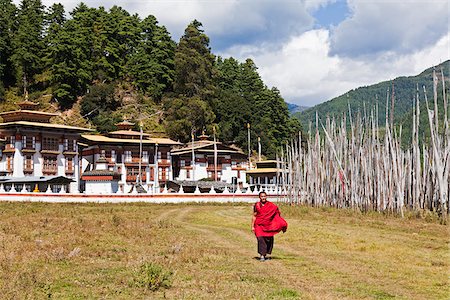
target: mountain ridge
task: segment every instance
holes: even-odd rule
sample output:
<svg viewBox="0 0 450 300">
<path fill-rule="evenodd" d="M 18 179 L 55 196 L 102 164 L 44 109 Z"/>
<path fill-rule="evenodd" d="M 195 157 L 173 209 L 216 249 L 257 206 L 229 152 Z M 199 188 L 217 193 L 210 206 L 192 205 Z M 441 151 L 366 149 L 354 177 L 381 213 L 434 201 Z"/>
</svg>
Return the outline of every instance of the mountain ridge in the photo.
<svg viewBox="0 0 450 300">
<path fill-rule="evenodd" d="M 417 75 L 413 76 L 400 76 L 392 80 L 384 81 L 370 85 L 362 86 L 348 91 L 341 95 L 309 108 L 304 111 L 292 115 L 299 119 L 305 129 L 311 122 L 314 127 L 316 111 L 321 119 L 327 116 L 336 116 L 341 115 L 344 113 L 348 114 L 349 104 L 352 112 L 362 111 L 366 110 L 368 112 L 378 104 L 378 121 L 383 122 L 385 117 L 386 107 L 386 100 L 389 96 L 389 106 L 393 88 L 395 97 L 394 118 L 395 123 L 401 123 L 404 117 L 411 111 L 417 87 L 419 87 L 419 94 L 421 99 L 424 99 L 423 85 L 425 87 L 428 99 L 433 99 L 433 82 L 432 75 L 433 69 L 435 69 L 440 82 L 441 80 L 440 70 L 443 70 L 446 83 L 446 90 L 450 85 L 449 77 L 450 75 L 450 59 L 444 62 L 426 69 Z M 437 96 L 442 98 L 442 85 L 437 85 L 441 92 Z"/>
</svg>

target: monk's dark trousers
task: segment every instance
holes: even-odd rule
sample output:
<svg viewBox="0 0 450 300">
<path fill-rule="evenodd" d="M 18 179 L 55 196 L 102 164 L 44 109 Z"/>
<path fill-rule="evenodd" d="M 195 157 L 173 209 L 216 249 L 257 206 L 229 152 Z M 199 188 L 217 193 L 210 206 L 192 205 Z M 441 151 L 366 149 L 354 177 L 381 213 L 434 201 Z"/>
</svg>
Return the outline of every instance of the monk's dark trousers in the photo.
<svg viewBox="0 0 450 300">
<path fill-rule="evenodd" d="M 263 256 L 264 256 L 267 254 L 271 254 L 273 247 L 274 241 L 274 237 L 272 236 L 269 237 L 265 236 L 259 236 L 258 238 L 257 236 L 258 252 L 259 254 Z"/>
</svg>

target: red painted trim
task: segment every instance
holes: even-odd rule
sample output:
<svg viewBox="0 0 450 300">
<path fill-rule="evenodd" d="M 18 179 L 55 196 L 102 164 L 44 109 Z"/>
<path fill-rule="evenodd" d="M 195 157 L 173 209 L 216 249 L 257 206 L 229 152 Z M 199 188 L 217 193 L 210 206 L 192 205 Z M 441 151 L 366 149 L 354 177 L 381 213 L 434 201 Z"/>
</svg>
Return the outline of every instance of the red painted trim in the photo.
<svg viewBox="0 0 450 300">
<path fill-rule="evenodd" d="M 238 198 L 247 198 L 251 197 L 257 199 L 258 199 L 258 194 L 235 194 L 237 195 L 229 194 L 194 194 L 190 193 L 182 194 L 174 193 L 153 195 L 149 194 L 144 195 L 136 194 L 120 194 L 96 195 L 74 194 L 47 194 L 44 192 L 40 192 L 38 193 L 0 193 L 0 200 L 2 196 L 15 197 L 43 197 L 41 196 L 56 198 L 61 198 L 65 197 L 70 198 L 114 198 L 118 199 L 123 198 L 181 198 L 231 198 L 229 199 Z M 277 195 L 270 195 L 269 193 L 269 197 L 274 197 Z"/>
<path fill-rule="evenodd" d="M 106 175 L 104 176 L 82 176 L 82 180 L 91 181 L 109 181 L 113 180 L 113 176 Z"/>
</svg>

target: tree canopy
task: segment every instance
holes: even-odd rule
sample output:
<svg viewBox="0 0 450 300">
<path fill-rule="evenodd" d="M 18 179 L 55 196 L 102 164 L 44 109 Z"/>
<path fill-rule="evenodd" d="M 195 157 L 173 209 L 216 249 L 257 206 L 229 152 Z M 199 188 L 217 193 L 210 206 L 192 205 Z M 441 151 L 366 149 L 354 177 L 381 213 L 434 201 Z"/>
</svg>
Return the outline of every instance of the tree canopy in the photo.
<svg viewBox="0 0 450 300">
<path fill-rule="evenodd" d="M 101 132 L 112 130 L 125 112 L 133 118 L 143 120 L 145 128 L 158 128 L 162 125 L 169 137 L 184 142 L 190 140 L 192 133 L 200 134 L 204 132 L 211 135 L 215 127 L 220 140 L 247 149 L 247 124 L 251 124 L 251 149 L 257 149 L 257 137 L 261 137 L 264 154 L 274 158 L 276 150 L 300 128 L 298 121 L 290 119 L 286 104 L 277 89 L 267 87 L 259 75 L 256 64 L 251 59 L 241 62 L 231 57 L 225 59 L 214 56 L 209 45 L 210 40 L 199 21 L 195 20 L 188 24 L 178 43 L 174 41 L 165 27 L 152 15 L 142 19 L 137 15 L 132 15 L 122 8 L 114 5 L 109 11 L 102 7 L 92 8 L 81 2 L 67 17 L 63 5 L 55 4 L 47 8 L 38 0 L 23 0 L 18 7 L 10 0 L 0 0 L 0 105 L 9 103 L 21 95 L 26 87 L 32 99 L 51 94 L 51 105 L 64 111 L 76 107 L 79 114 Z M 145 118 L 143 114 L 159 116 L 156 118 Z"/>
</svg>

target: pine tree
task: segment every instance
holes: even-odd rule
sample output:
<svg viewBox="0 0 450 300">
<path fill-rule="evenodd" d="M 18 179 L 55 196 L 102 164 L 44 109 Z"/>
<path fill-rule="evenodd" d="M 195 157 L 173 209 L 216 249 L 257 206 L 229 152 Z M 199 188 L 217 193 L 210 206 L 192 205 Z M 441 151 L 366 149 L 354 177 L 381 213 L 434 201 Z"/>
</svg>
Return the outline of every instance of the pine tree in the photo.
<svg viewBox="0 0 450 300">
<path fill-rule="evenodd" d="M 203 99 L 207 99 L 214 93 L 213 78 L 215 74 L 214 65 L 215 58 L 209 47 L 209 39 L 207 35 L 203 33 L 202 24 L 195 20 L 186 27 L 184 34 L 181 38 L 175 52 L 175 82 L 174 87 L 176 93 L 190 97 L 195 95 L 199 96 Z"/>
<path fill-rule="evenodd" d="M 44 63 L 43 53 L 44 47 L 44 7 L 40 0 L 22 0 L 18 13 L 18 26 L 13 39 L 13 54 L 11 58 L 15 66 L 16 73 L 16 77 L 18 81 L 18 85 L 27 87 L 28 85 L 33 83 L 33 77 L 43 71 Z"/>
<path fill-rule="evenodd" d="M 174 53 L 176 45 L 172 39 L 164 26 L 159 26 L 158 22 L 154 16 L 149 16 L 140 23 L 141 35 L 135 50 L 132 54 L 127 68 L 129 76 L 135 85 L 142 91 L 158 101 L 161 99 L 163 92 L 171 91 L 174 78 Z"/>
<path fill-rule="evenodd" d="M 15 84 L 14 71 L 11 59 L 12 53 L 13 52 L 12 43 L 14 32 L 16 29 L 16 19 L 17 9 L 11 0 L 0 0 L 0 11 L 2 12 L 0 15 L 0 83 L 0 97 L 2 94 L 3 88 Z"/>
<path fill-rule="evenodd" d="M 82 3 L 71 12 L 72 18 L 65 23 L 63 27 L 55 37 L 49 48 L 51 60 L 51 65 L 50 69 L 52 76 L 51 82 L 55 89 L 53 95 L 64 109 L 71 107 L 76 100 L 76 96 L 84 94 L 92 80 L 92 65 L 91 61 L 92 41 L 92 30 L 95 17 L 95 9 L 88 8 L 85 4 Z"/>
</svg>

